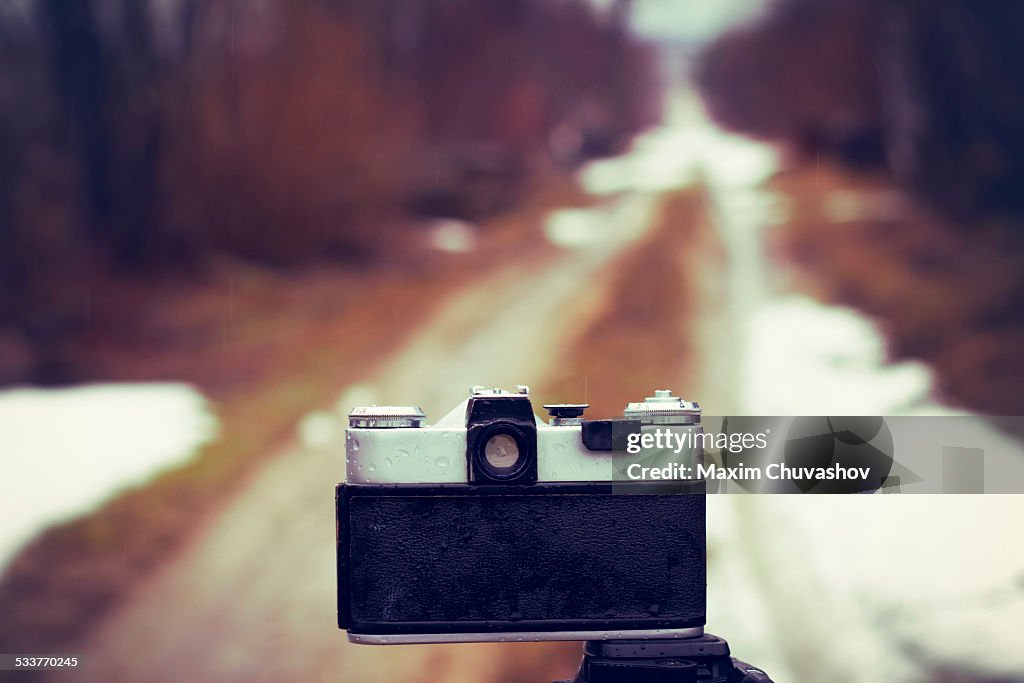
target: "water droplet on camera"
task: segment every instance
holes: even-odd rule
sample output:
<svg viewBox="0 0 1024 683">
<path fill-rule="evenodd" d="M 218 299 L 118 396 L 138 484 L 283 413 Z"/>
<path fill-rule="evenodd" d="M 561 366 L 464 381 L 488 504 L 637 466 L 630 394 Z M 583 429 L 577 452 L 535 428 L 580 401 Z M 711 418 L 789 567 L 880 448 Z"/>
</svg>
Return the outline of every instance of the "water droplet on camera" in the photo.
<svg viewBox="0 0 1024 683">
<path fill-rule="evenodd" d="M 350 446 L 352 451 L 358 451 L 360 447 L 359 441 L 355 438 L 350 436 Z"/>
<path fill-rule="evenodd" d="M 409 456 L 409 452 L 403 449 L 399 449 L 398 453 L 400 457 L 405 458 Z"/>
<path fill-rule="evenodd" d="M 447 467 L 450 463 L 448 456 L 438 456 L 435 461 L 436 466 L 441 467 Z"/>
<path fill-rule="evenodd" d="M 375 465 L 371 464 L 367 466 L 367 468 L 369 472 L 374 472 L 377 470 L 376 469 Z"/>
<path fill-rule="evenodd" d="M 386 459 L 385 460 L 385 465 L 387 468 L 391 468 L 393 465 L 393 464 L 390 458 Z"/>
</svg>

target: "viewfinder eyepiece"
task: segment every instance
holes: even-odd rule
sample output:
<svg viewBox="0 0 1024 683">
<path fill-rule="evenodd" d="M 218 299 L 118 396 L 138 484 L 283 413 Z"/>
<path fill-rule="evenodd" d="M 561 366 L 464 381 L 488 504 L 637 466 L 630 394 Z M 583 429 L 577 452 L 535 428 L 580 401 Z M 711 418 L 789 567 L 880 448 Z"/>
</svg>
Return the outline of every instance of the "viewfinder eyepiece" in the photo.
<svg viewBox="0 0 1024 683">
<path fill-rule="evenodd" d="M 520 459 L 520 450 L 514 438 L 506 434 L 499 433 L 489 438 L 484 446 L 484 456 L 488 464 L 497 470 L 512 470 Z"/>
<path fill-rule="evenodd" d="M 514 394 L 495 391 L 490 393 L 474 395 L 469 401 L 467 408 L 467 458 L 470 480 L 475 483 L 504 484 L 529 484 L 537 481 L 537 427 L 530 400 L 526 394 Z"/>
</svg>

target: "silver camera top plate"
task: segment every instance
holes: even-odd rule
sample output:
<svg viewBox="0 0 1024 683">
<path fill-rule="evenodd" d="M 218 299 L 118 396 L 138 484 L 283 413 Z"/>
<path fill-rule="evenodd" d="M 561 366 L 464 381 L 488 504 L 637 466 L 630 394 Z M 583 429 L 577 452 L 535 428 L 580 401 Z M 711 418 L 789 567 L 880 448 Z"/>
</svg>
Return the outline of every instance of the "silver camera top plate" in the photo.
<svg viewBox="0 0 1024 683">
<path fill-rule="evenodd" d="M 466 416 L 469 399 L 465 399 L 434 425 L 425 425 L 426 417 L 420 408 L 409 406 L 366 406 L 353 409 L 346 435 L 346 482 L 352 484 L 463 484 L 469 481 Z M 622 452 L 589 450 L 582 441 L 582 419 L 554 419 L 549 423 L 534 415 L 537 435 L 537 482 L 593 482 L 627 480 L 621 461 Z M 642 402 L 628 403 L 623 417 L 639 421 L 643 432 L 658 429 L 679 433 L 702 432 L 699 405 L 673 396 L 666 390 L 659 390 Z M 643 458 L 692 464 L 703 461 L 703 449 L 698 446 L 681 453 L 645 450 Z M 529 390 L 522 385 L 514 392 L 473 387 L 473 397 L 523 397 Z"/>
</svg>

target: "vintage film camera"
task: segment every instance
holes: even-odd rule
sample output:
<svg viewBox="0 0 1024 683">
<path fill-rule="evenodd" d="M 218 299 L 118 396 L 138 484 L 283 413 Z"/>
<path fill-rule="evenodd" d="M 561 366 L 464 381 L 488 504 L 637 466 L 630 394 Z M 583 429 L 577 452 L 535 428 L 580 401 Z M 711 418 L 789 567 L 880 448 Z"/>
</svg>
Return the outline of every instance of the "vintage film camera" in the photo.
<svg viewBox="0 0 1024 683">
<path fill-rule="evenodd" d="M 336 492 L 339 625 L 354 643 L 380 644 L 563 640 L 589 640 L 577 681 L 767 681 L 764 673 L 730 658 L 726 642 L 706 634 L 705 483 L 702 479 L 668 482 L 632 481 L 624 476 L 628 435 L 649 430 L 701 431 L 699 406 L 662 390 L 644 401 L 628 404 L 621 419 L 584 420 L 585 404 L 546 405 L 549 422 L 535 416 L 526 386 L 511 392 L 473 387 L 470 397 L 430 427 L 421 408 L 386 406 L 356 407 L 348 417 L 346 482 Z M 682 455 L 693 463 L 703 461 L 700 447 Z"/>
</svg>

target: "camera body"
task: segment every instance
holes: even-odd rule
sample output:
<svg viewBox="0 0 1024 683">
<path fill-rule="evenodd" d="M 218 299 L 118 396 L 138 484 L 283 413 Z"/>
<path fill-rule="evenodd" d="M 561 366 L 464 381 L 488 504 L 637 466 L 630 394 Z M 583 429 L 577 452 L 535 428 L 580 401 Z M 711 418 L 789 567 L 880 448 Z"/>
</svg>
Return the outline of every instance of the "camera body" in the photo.
<svg viewBox="0 0 1024 683">
<path fill-rule="evenodd" d="M 700 407 L 661 390 L 643 402 L 628 403 L 621 419 L 584 420 L 584 404 L 547 405 L 548 421 L 536 416 L 526 386 L 511 392 L 474 387 L 470 397 L 430 427 L 422 410 L 414 407 L 359 407 L 351 411 L 346 439 L 346 482 L 336 488 L 339 625 L 353 642 L 377 644 L 521 640 L 596 640 L 699 637 L 703 632 L 706 610 L 705 481 L 633 481 L 624 473 L 638 457 L 625 452 L 630 435 L 652 429 L 700 433 Z M 704 462 L 700 445 L 682 456 L 693 465 Z M 639 456 L 657 460 L 657 452 Z"/>
</svg>

